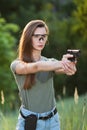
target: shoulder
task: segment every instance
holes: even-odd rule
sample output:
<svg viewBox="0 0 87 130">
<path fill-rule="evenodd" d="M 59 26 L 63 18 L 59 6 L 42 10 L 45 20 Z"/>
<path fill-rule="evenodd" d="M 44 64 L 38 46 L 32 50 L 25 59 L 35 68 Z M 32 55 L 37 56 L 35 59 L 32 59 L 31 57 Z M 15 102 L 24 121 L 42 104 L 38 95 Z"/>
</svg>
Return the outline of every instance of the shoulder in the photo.
<svg viewBox="0 0 87 130">
<path fill-rule="evenodd" d="M 20 62 L 21 61 L 17 58 L 18 59 L 14 59 L 11 63 L 10 66 L 11 64 L 11 66 Z"/>
<path fill-rule="evenodd" d="M 20 61 L 17 57 L 17 59 L 13 60 L 10 65 L 10 68 L 14 73 L 16 65 L 21 62 Z"/>
</svg>

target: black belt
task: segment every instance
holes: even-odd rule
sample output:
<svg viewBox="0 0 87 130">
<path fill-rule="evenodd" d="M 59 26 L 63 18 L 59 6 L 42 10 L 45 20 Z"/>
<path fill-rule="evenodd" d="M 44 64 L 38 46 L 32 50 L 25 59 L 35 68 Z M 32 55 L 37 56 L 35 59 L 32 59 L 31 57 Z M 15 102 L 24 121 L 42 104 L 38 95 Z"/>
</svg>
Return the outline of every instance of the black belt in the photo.
<svg viewBox="0 0 87 130">
<path fill-rule="evenodd" d="M 56 114 L 57 113 L 57 109 L 55 108 L 53 112 L 52 112 L 48 115 L 43 117 L 39 117 L 39 119 L 44 120 L 46 120 L 50 118 Z"/>
<path fill-rule="evenodd" d="M 53 112 L 52 112 L 46 116 L 41 117 L 37 118 L 41 120 L 46 120 L 50 118 L 56 114 L 57 113 L 57 109 L 55 108 Z M 26 119 L 27 117 L 23 115 L 22 111 L 20 109 L 20 113 L 23 118 Z"/>
</svg>

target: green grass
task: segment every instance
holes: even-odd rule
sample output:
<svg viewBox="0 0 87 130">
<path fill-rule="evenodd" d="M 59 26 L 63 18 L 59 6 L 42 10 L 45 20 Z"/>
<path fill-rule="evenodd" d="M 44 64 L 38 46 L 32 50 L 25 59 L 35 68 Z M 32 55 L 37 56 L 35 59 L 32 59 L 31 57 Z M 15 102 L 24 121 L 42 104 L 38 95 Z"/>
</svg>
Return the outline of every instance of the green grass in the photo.
<svg viewBox="0 0 87 130">
<path fill-rule="evenodd" d="M 17 121 L 18 112 L 10 112 L 9 114 L 9 112 L 6 114 L 2 114 L 4 113 L 0 112 L 0 130 L 15 130 L 15 128 Z"/>
<path fill-rule="evenodd" d="M 81 97 L 80 97 L 77 104 L 76 105 L 73 98 L 70 99 L 69 97 L 69 99 L 61 100 L 57 103 L 57 108 L 59 113 L 61 126 L 61 130 L 87 130 L 87 96 L 83 97 L 85 96 Z"/>
<path fill-rule="evenodd" d="M 62 98 L 59 102 L 58 100 L 57 107 L 60 117 L 61 130 L 87 130 L 87 96 L 83 96 L 79 98 L 78 103 L 79 104 L 75 104 L 74 100 L 73 98 L 65 99 L 63 100 Z M 14 112 L 10 112 L 9 114 L 9 112 L 6 114 L 2 114 L 4 113 L 0 112 L 0 130 L 15 130 L 16 122 L 17 124 L 18 111 Z"/>
</svg>

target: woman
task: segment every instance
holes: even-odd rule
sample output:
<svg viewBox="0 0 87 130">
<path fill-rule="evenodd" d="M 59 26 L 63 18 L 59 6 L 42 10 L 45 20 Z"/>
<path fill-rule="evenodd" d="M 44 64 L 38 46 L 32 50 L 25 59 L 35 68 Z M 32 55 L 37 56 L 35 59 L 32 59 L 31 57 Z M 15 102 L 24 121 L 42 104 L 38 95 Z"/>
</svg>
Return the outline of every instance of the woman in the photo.
<svg viewBox="0 0 87 130">
<path fill-rule="evenodd" d="M 47 58 L 41 55 L 41 52 L 47 43 L 49 32 L 49 30 L 45 22 L 41 20 L 32 20 L 26 25 L 22 33 L 20 40 L 18 52 L 18 58 L 14 60 L 11 64 L 11 69 L 13 73 L 17 83 L 21 100 L 20 115 L 19 113 L 18 121 L 17 125 L 16 130 L 23 130 L 27 129 L 25 127 L 26 117 L 32 114 L 37 118 L 36 128 L 34 128 L 34 129 L 39 130 L 60 130 L 59 117 L 56 107 L 53 84 L 53 77 L 54 73 L 62 73 L 67 75 L 71 75 L 75 74 L 76 70 L 76 67 L 74 62 L 70 62 L 68 59 L 69 57 L 73 57 L 73 56 L 69 54 L 63 55 L 63 57 L 61 61 L 59 61 L 53 58 Z M 28 124 L 32 126 L 32 122 Z M 32 127 L 31 130 L 33 130 L 33 129 Z"/>
</svg>

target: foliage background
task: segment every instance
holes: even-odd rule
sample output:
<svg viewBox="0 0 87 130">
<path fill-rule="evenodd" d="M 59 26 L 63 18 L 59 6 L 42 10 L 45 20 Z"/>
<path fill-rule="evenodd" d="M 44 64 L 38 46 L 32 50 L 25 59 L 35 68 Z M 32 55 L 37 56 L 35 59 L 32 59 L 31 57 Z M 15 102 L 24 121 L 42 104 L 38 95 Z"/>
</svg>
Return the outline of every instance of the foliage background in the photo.
<svg viewBox="0 0 87 130">
<path fill-rule="evenodd" d="M 81 55 L 79 59 L 78 58 L 77 68 L 77 72 L 74 76 L 70 76 L 60 75 L 54 77 L 54 82 L 56 97 L 59 95 L 63 96 L 63 92 L 62 92 L 65 85 L 66 91 L 66 97 L 71 96 L 73 96 L 74 91 L 76 86 L 77 87 L 79 95 L 87 93 L 87 62 L 87 9 L 87 1 L 85 0 L 66 0 L 68 1 L 60 0 L 9 0 L 1 0 L 0 3 L 0 56 L 0 93 L 1 91 L 0 96 L 1 97 L 0 102 L 1 107 L 3 107 L 1 103 L 3 99 L 6 106 L 6 109 L 10 107 L 13 111 L 19 104 L 18 95 L 18 90 L 13 77 L 10 70 L 10 64 L 13 59 L 16 58 L 17 54 L 17 48 L 22 30 L 27 23 L 31 20 L 36 19 L 41 19 L 45 21 L 49 27 L 50 31 L 49 41 L 49 45 L 46 46 L 42 54 L 48 57 L 53 57 L 59 59 L 61 59 L 62 55 L 66 53 L 67 48 L 74 49 L 81 49 Z M 5 107 L 3 109 L 5 112 Z"/>
</svg>

